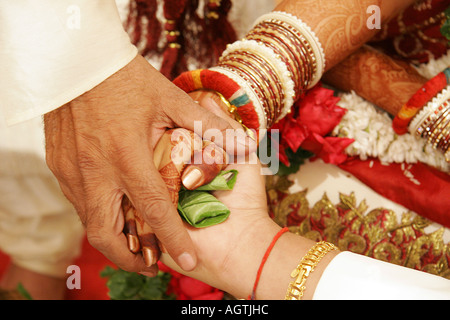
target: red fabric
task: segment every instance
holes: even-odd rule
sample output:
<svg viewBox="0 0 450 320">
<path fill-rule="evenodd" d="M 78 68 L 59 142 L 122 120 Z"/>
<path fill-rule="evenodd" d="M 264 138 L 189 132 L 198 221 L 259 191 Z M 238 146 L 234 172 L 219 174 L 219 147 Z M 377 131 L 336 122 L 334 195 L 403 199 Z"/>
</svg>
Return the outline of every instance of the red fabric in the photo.
<svg viewBox="0 0 450 320">
<path fill-rule="evenodd" d="M 73 264 L 79 266 L 81 271 L 81 289 L 67 290 L 66 300 L 109 300 L 108 289 L 106 285 L 107 279 L 100 277 L 100 272 L 104 270 L 106 266 L 110 266 L 116 268 L 115 265 L 96 249 L 91 246 L 85 238 L 82 247 L 82 253 L 80 257 L 75 260 Z"/>
<path fill-rule="evenodd" d="M 353 158 L 338 166 L 351 173 L 362 182 L 378 193 L 391 200 L 406 207 L 411 210 L 428 219 L 450 228 L 450 175 L 437 170 L 422 163 L 412 164 L 397 164 L 383 165 L 376 159 L 371 159 L 364 161 Z"/>
<path fill-rule="evenodd" d="M 219 92 L 228 100 L 232 103 L 231 98 L 237 92 L 241 90 L 239 85 L 237 84 L 231 79 L 220 73 L 206 69 L 202 70 L 196 70 L 188 72 L 184 72 L 174 79 L 173 83 L 183 90 L 188 93 L 200 89 L 205 89 Z M 248 128 L 258 130 L 260 126 L 258 116 L 251 101 L 249 101 L 244 105 L 238 105 L 237 112 L 241 118 L 244 125 Z M 200 73 L 201 84 L 194 81 L 193 76 L 194 73 Z"/>
</svg>

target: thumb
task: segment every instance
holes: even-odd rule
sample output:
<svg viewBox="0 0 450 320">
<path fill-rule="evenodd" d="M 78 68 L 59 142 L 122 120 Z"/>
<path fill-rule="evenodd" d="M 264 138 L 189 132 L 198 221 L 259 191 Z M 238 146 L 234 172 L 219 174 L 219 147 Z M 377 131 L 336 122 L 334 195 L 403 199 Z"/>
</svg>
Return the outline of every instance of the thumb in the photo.
<svg viewBox="0 0 450 320">
<path fill-rule="evenodd" d="M 122 171 L 123 182 L 126 190 L 127 195 L 137 212 L 141 214 L 146 223 L 152 228 L 154 233 L 167 250 L 170 255 L 175 259 L 181 268 L 187 271 L 192 270 L 196 264 L 196 254 L 194 246 L 172 201 L 167 187 L 148 155 L 135 150 L 136 154 L 130 155 L 130 158 L 135 159 L 134 170 L 126 170 Z"/>
</svg>

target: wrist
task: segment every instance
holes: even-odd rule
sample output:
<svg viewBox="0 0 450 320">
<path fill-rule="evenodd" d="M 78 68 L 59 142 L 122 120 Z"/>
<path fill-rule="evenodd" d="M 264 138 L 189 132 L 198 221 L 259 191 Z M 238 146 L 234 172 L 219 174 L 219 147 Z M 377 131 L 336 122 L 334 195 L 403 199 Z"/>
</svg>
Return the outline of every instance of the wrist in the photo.
<svg viewBox="0 0 450 320">
<path fill-rule="evenodd" d="M 263 267 L 255 294 L 255 299 L 260 300 L 284 300 L 290 283 L 292 282 L 291 273 L 298 265 L 302 259 L 317 242 L 309 239 L 304 238 L 292 233 L 288 232 L 280 237 L 275 243 Z M 274 236 L 282 229 L 269 218 L 263 227 L 252 227 L 252 232 L 248 234 L 250 240 L 246 243 L 242 242 L 239 250 L 235 250 L 226 269 L 222 274 L 222 280 L 230 287 L 225 290 L 237 298 L 247 298 L 252 292 L 255 281 L 262 259 Z M 331 261 L 339 252 L 336 250 L 330 252 L 323 257 L 307 279 L 306 288 L 303 299 L 308 300 L 312 299 L 318 283 L 325 269 Z"/>
<path fill-rule="evenodd" d="M 250 228 L 236 241 L 236 247 L 229 253 L 221 270 L 217 270 L 216 275 L 221 283 L 220 288 L 239 299 L 244 299 L 251 295 L 258 271 L 263 257 L 273 238 L 281 230 L 282 229 L 267 216 L 252 224 Z"/>
</svg>

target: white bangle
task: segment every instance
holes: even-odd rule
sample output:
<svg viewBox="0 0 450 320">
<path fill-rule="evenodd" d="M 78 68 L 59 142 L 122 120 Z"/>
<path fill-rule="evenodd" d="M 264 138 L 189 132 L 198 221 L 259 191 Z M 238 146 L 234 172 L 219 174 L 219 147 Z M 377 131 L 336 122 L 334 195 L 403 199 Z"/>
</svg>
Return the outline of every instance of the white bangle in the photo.
<svg viewBox="0 0 450 320">
<path fill-rule="evenodd" d="M 291 108 L 294 103 L 295 89 L 295 84 L 287 67 L 283 62 L 273 51 L 273 50 L 253 40 L 241 40 L 229 45 L 223 53 L 223 57 L 235 51 L 247 51 L 262 56 L 274 67 L 281 85 L 284 92 L 284 98 L 282 111 L 276 121 L 284 118 Z"/>
</svg>

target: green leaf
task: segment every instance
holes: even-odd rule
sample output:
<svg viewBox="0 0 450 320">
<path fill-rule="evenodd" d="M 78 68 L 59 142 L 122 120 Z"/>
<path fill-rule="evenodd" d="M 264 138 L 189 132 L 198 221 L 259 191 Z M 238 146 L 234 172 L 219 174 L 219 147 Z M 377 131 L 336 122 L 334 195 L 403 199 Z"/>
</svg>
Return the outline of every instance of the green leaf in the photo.
<svg viewBox="0 0 450 320">
<path fill-rule="evenodd" d="M 441 28 L 441 32 L 449 41 L 450 39 L 450 5 L 445 11 L 446 16 L 446 20 L 443 24 Z"/>
<path fill-rule="evenodd" d="M 171 278 L 171 274 L 160 272 L 157 276 L 152 278 L 148 277 L 145 278 L 145 282 L 142 288 L 139 293 L 140 300 L 169 300 L 174 298 L 166 294 L 167 288 Z"/>
<path fill-rule="evenodd" d="M 187 190 L 183 188 L 179 191 L 178 211 L 185 221 L 197 228 L 203 228 L 212 226 L 223 222 L 228 218 L 230 211 L 225 205 L 212 195 L 209 191 L 228 190 L 232 190 L 237 180 L 238 170 L 227 170 L 220 173 L 209 183 L 194 190 Z"/>
<path fill-rule="evenodd" d="M 226 170 L 228 171 L 223 171 L 216 176 L 210 183 L 202 186 L 196 189 L 196 191 L 210 191 L 227 190 L 231 190 L 233 189 L 237 179 L 238 170 Z"/>
<path fill-rule="evenodd" d="M 129 300 L 136 299 L 139 292 L 142 288 L 144 283 L 144 276 L 140 275 L 136 273 L 127 272 L 122 270 L 117 270 L 110 278 L 107 283 L 109 290 L 109 295 L 112 300 Z"/>
<path fill-rule="evenodd" d="M 178 210 L 182 217 L 191 225 L 197 228 L 202 228 L 212 226 L 221 223 L 227 219 L 231 211 L 220 201 L 207 191 L 190 191 L 186 190 L 181 192 L 179 197 Z"/>
<path fill-rule="evenodd" d="M 115 273 L 118 271 L 110 266 L 106 266 L 100 273 L 100 276 L 103 278 L 110 277 Z"/>
<path fill-rule="evenodd" d="M 314 154 L 308 151 L 301 148 L 298 148 L 297 152 L 294 153 L 291 148 L 287 148 L 285 151 L 290 163 L 289 167 L 280 162 L 279 170 L 277 174 L 277 175 L 282 176 L 284 176 L 295 173 L 299 170 L 300 165 L 304 164 L 305 161 L 313 156 L 314 156 Z"/>
<path fill-rule="evenodd" d="M 99 274 L 103 277 L 109 278 L 107 282 L 107 286 L 109 290 L 109 295 L 112 300 L 170 300 L 175 298 L 166 294 L 168 286 L 172 276 L 169 273 L 159 272 L 156 277 L 148 277 L 135 273 L 128 272 L 120 269 L 115 269 L 108 266 Z"/>
</svg>

